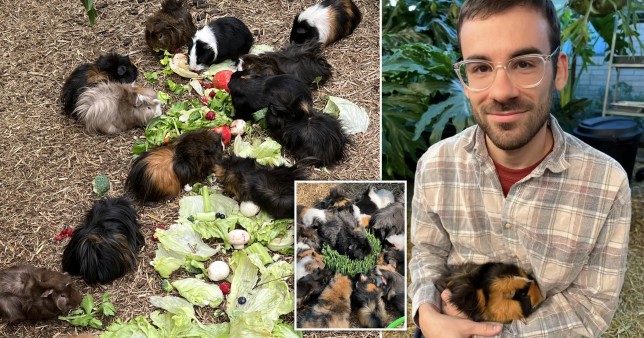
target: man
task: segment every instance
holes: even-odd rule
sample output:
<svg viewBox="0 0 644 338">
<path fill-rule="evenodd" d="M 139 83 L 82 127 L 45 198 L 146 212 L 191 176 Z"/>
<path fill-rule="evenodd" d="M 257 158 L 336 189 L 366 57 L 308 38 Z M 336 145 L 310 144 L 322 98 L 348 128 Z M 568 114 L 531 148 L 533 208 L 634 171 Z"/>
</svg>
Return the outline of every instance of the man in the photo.
<svg viewBox="0 0 644 338">
<path fill-rule="evenodd" d="M 458 26 L 459 39 L 463 60 L 454 66 L 462 81 L 477 124 L 456 135 L 432 146 L 420 159 L 417 168 L 412 210 L 411 240 L 414 245 L 410 265 L 412 281 L 410 288 L 414 320 L 426 338 L 441 337 L 496 336 L 564 337 L 597 336 L 607 329 L 616 309 L 625 271 L 631 207 L 629 186 L 625 172 L 616 161 L 564 132 L 550 113 L 553 92 L 564 87 L 567 80 L 568 58 L 560 50 L 560 31 L 558 18 L 550 0 L 469 0 L 462 6 Z M 449 301 L 449 290 L 440 295 L 433 283 L 446 264 L 470 262 L 483 263 L 492 261 L 516 264 L 534 275 L 545 300 L 525 322 L 515 321 L 510 324 L 478 323 L 464 318 Z"/>
</svg>

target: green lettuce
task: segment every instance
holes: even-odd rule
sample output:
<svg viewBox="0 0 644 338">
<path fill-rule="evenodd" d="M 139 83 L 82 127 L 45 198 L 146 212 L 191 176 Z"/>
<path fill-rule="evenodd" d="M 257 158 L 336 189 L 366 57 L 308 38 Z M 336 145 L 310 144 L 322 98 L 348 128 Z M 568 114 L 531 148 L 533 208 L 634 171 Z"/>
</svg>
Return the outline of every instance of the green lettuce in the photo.
<svg viewBox="0 0 644 338">
<path fill-rule="evenodd" d="M 269 137 L 263 142 L 259 139 L 253 139 L 252 142 L 243 141 L 241 137 L 236 137 L 233 146 L 233 151 L 236 156 L 247 158 L 254 158 L 259 164 L 271 166 L 278 166 L 286 163 L 286 161 L 281 154 L 281 145 Z"/>
<path fill-rule="evenodd" d="M 204 282 L 204 281 L 194 278 L 185 278 L 187 279 L 178 280 L 171 283 L 176 288 L 180 295 L 193 304 L 201 307 L 208 306 L 215 308 L 222 302 L 224 297 L 222 292 L 217 285 Z"/>
<path fill-rule="evenodd" d="M 155 233 L 160 245 L 165 249 L 184 256 L 189 260 L 206 261 L 219 251 L 205 244 L 197 232 L 192 228 L 191 224 L 184 222 L 177 222 L 169 227 L 168 229 L 157 229 L 156 233 Z"/>
<path fill-rule="evenodd" d="M 295 331 L 293 324 L 287 324 L 281 321 L 279 321 L 274 327 L 272 334 L 273 338 L 302 338 L 303 336 L 302 331 Z"/>
<path fill-rule="evenodd" d="M 161 338 L 162 336 L 155 327 L 150 324 L 144 316 L 138 316 L 133 319 L 126 322 L 118 319 L 105 329 L 107 331 L 100 335 L 101 338 Z"/>
<path fill-rule="evenodd" d="M 178 269 L 184 264 L 185 260 L 185 256 L 165 249 L 160 244 L 157 247 L 155 259 L 150 263 L 158 273 L 164 278 L 168 278 L 172 273 Z"/>
</svg>

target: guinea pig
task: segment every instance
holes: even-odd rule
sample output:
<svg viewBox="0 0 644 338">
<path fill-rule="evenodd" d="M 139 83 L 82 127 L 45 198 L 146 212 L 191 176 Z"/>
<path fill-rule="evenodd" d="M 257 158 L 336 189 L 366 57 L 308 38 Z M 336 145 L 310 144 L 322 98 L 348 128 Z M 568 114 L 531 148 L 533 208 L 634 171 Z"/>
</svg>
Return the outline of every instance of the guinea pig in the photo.
<svg viewBox="0 0 644 338">
<path fill-rule="evenodd" d="M 67 274 L 43 268 L 37 268 L 30 264 L 22 264 L 12 266 L 0 271 L 0 318 L 10 323 L 22 320 L 35 320 L 55 318 L 60 315 L 67 314 L 70 310 L 79 306 L 82 296 L 71 284 L 71 277 Z"/>
<path fill-rule="evenodd" d="M 351 304 L 354 309 L 357 309 L 358 321 L 363 328 L 383 328 L 388 324 L 389 320 L 387 312 L 385 310 L 385 305 L 382 299 L 383 293 L 382 288 L 377 286 L 376 283 L 364 274 L 360 274 L 355 282 L 353 291 L 351 295 Z"/>
<path fill-rule="evenodd" d="M 391 305 L 399 312 L 400 316 L 405 316 L 405 280 L 402 274 L 396 271 L 394 267 L 390 265 L 386 265 L 384 266 L 378 266 L 374 269 L 374 273 L 378 278 L 384 291 L 383 298 L 386 305 Z"/>
<path fill-rule="evenodd" d="M 145 38 L 147 45 L 153 50 L 161 49 L 173 52 L 186 44 L 196 32 L 196 28 L 193 22 L 192 16 L 184 6 L 184 0 L 164 0 L 161 5 L 161 9 L 147 19 L 146 23 Z"/>
<path fill-rule="evenodd" d="M 283 74 L 270 76 L 250 75 L 247 71 L 233 73 L 228 84 L 232 102 L 235 112 L 235 118 L 247 120 L 252 120 L 254 113 L 266 107 L 273 116 L 272 125 L 267 125 L 269 129 L 278 129 L 285 119 L 298 119 L 308 115 L 313 109 L 313 100 L 310 88 L 303 82 L 293 75 Z"/>
<path fill-rule="evenodd" d="M 266 114 L 266 125 L 271 135 L 300 162 L 318 166 L 330 166 L 341 162 L 345 157 L 346 147 L 350 142 L 339 121 L 331 115 L 312 110 L 308 116 L 299 116 L 287 115 L 270 105 Z"/>
<path fill-rule="evenodd" d="M 131 129 L 144 126 L 154 117 L 161 115 L 161 103 L 153 89 L 120 83 L 100 83 L 94 87 L 88 88 L 79 97 L 74 113 L 80 123 L 84 124 L 87 131 L 91 133 L 116 134 Z"/>
<path fill-rule="evenodd" d="M 196 31 L 192 39 L 188 41 L 189 51 L 189 65 L 190 69 L 199 71 L 213 64 L 219 63 L 227 59 L 237 60 L 240 56 L 248 53 L 253 43 L 253 35 L 245 24 L 240 20 L 234 17 L 224 17 L 215 20 Z"/>
<path fill-rule="evenodd" d="M 313 306 L 306 308 L 298 318 L 298 328 L 349 328 L 349 319 L 351 311 L 351 304 L 352 282 L 346 275 L 336 274 L 320 294 L 316 302 Z"/>
<path fill-rule="evenodd" d="M 508 323 L 514 320 L 526 321 L 527 318 L 543 300 L 540 290 L 535 279 L 522 269 L 513 264 L 494 262 L 489 262 L 484 264 L 468 263 L 448 266 L 435 283 L 437 288 L 441 293 L 446 288 L 451 291 L 450 302 L 472 321 L 490 321 Z"/>
<path fill-rule="evenodd" d="M 299 79 L 304 83 L 314 88 L 326 82 L 331 75 L 332 67 L 321 53 L 321 44 L 317 42 L 310 42 L 303 44 L 293 44 L 288 46 L 282 50 L 273 52 L 264 52 L 260 54 L 247 54 L 240 57 L 237 62 L 237 71 L 246 71 L 247 74 L 258 75 L 270 75 L 289 74 L 293 75 Z"/>
<path fill-rule="evenodd" d="M 310 302 L 315 301 L 329 283 L 334 276 L 333 270 L 325 269 L 318 269 L 297 280 L 296 286 L 297 306 L 298 309 L 302 307 L 310 304 Z"/>
<path fill-rule="evenodd" d="M 232 195 L 240 202 L 251 202 L 275 218 L 294 218 L 294 181 L 308 179 L 308 174 L 304 169 L 296 165 L 289 167 L 284 165 L 273 167 L 261 165 L 251 158 L 244 158 L 233 155 L 217 163 L 215 167 L 215 176 L 222 186 L 224 191 Z"/>
<path fill-rule="evenodd" d="M 376 211 L 387 206 L 395 201 L 395 197 L 391 191 L 385 189 L 381 189 L 377 191 L 375 187 L 369 187 L 362 195 L 355 199 L 355 205 L 358 207 L 361 214 L 373 215 Z"/>
<path fill-rule="evenodd" d="M 64 249 L 62 257 L 62 266 L 64 271 L 76 276 L 80 276 L 89 284 L 103 284 L 111 282 L 116 279 L 137 268 L 137 254 L 145 243 L 137 218 L 136 211 L 128 200 L 124 198 L 108 198 L 96 201 L 91 209 L 87 211 L 83 224 L 75 228 L 70 241 Z"/>
<path fill-rule="evenodd" d="M 100 55 L 94 63 L 86 63 L 79 66 L 68 76 L 63 86 L 60 99 L 63 106 L 63 113 L 77 119 L 74 111 L 80 96 L 87 88 L 102 82 L 109 82 L 130 83 L 135 81 L 138 75 L 138 69 L 131 61 L 128 55 L 111 54 Z"/>
<path fill-rule="evenodd" d="M 204 129 L 184 134 L 168 144 L 157 147 L 142 154 L 134 161 L 125 183 L 126 190 L 135 195 L 137 199 L 143 202 L 154 202 L 173 197 L 178 195 L 186 184 L 192 184 L 204 180 L 214 170 L 216 162 L 222 158 L 223 146 L 221 136 L 210 129 Z"/>
<path fill-rule="evenodd" d="M 371 216 L 369 225 L 373 230 L 376 236 L 383 243 L 387 237 L 404 234 L 405 216 L 404 204 L 400 202 L 395 202 L 390 204 L 389 204 L 383 208 L 376 210 Z"/>
<path fill-rule="evenodd" d="M 377 261 L 377 265 L 386 266 L 390 266 L 394 268 L 399 274 L 404 275 L 405 273 L 405 258 L 403 250 L 399 249 L 395 247 L 390 247 L 388 248 L 384 248 L 378 256 Z"/>
<path fill-rule="evenodd" d="M 346 210 L 353 211 L 353 204 L 351 200 L 341 188 L 337 187 L 332 187 L 330 190 L 328 195 L 323 199 L 319 200 L 314 203 L 314 207 L 318 209 L 331 209 L 339 211 Z"/>
<path fill-rule="evenodd" d="M 313 40 L 328 45 L 341 39 L 351 34 L 359 24 L 362 18 L 361 14 L 357 6 L 350 0 L 325 0 L 320 3 L 314 5 L 301 12 L 294 18 L 290 38 L 291 43 L 298 44 Z"/>
<path fill-rule="evenodd" d="M 321 240 L 339 253 L 347 256 L 353 260 L 361 260 L 371 254 L 372 248 L 371 244 L 368 240 L 366 232 L 357 222 L 352 213 L 346 212 L 337 212 L 327 216 L 327 221 L 317 226 L 319 236 Z M 320 222 L 317 218 L 314 222 Z"/>
<path fill-rule="evenodd" d="M 296 271 L 297 279 L 299 279 L 319 269 L 324 269 L 325 265 L 322 260 L 322 256 L 318 254 L 313 255 L 308 255 L 303 257 L 298 260 L 296 267 Z"/>
</svg>

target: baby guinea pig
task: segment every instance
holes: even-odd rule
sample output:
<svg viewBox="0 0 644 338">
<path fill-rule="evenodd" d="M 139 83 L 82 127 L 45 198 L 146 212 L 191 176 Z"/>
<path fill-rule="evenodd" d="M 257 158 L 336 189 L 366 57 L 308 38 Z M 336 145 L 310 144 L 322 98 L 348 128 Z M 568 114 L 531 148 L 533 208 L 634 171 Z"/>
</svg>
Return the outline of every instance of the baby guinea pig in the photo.
<svg viewBox="0 0 644 338">
<path fill-rule="evenodd" d="M 219 63 L 227 59 L 236 60 L 241 56 L 248 53 L 253 43 L 253 35 L 245 24 L 239 19 L 232 17 L 225 17 L 214 20 L 205 26 L 199 29 L 188 43 L 189 49 L 189 65 L 190 69 L 199 71 L 213 64 Z"/>
<path fill-rule="evenodd" d="M 147 19 L 145 34 L 145 39 L 148 46 L 153 50 L 163 49 L 172 52 L 184 46 L 191 38 L 195 34 L 196 30 L 191 14 L 184 6 L 184 0 L 164 0 L 161 5 L 161 9 Z"/>
</svg>

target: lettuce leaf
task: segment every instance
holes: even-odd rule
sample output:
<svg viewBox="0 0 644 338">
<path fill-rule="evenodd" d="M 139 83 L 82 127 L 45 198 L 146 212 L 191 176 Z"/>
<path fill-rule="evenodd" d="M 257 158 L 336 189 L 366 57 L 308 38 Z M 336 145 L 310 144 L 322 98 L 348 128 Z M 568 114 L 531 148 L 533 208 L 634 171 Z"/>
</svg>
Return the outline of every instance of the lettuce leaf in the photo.
<svg viewBox="0 0 644 338">
<path fill-rule="evenodd" d="M 278 166 L 286 163 L 286 161 L 281 154 L 281 145 L 269 137 L 263 142 L 259 139 L 253 139 L 252 142 L 243 141 L 241 137 L 236 137 L 233 144 L 233 151 L 236 156 L 247 158 L 254 158 L 259 164 L 271 166 Z"/>
<path fill-rule="evenodd" d="M 222 292 L 216 284 L 210 284 L 196 278 L 186 278 L 184 279 L 175 281 L 170 283 L 176 288 L 180 295 L 193 304 L 201 307 L 208 306 L 215 308 L 222 302 L 224 297 Z"/>
<path fill-rule="evenodd" d="M 327 104 L 324 109 L 324 112 L 329 114 L 338 118 L 345 132 L 350 135 L 365 132 L 369 125 L 369 116 L 363 108 L 348 100 L 339 97 L 329 96 L 328 99 Z"/>
<path fill-rule="evenodd" d="M 190 319 L 196 319 L 194 308 L 192 304 L 186 300 L 182 298 L 174 296 L 151 296 L 150 301 L 153 306 L 161 308 L 173 314 L 186 317 Z"/>
<path fill-rule="evenodd" d="M 185 260 L 185 255 L 180 254 L 164 249 L 164 247 L 158 244 L 155 257 L 151 264 L 158 273 L 164 278 L 168 278 L 172 273 L 178 269 L 184 264 Z"/>
<path fill-rule="evenodd" d="M 138 316 L 133 319 L 123 323 L 122 319 L 118 319 L 106 328 L 106 332 L 102 333 L 100 337 L 105 338 L 162 338 L 161 334 L 157 331 L 155 327 L 150 324 L 144 316 Z"/>
<path fill-rule="evenodd" d="M 182 222 L 180 221 L 172 225 L 167 230 L 157 229 L 156 236 L 161 246 L 167 250 L 186 257 L 186 260 L 206 261 L 219 251 L 212 248 L 203 242 L 198 233 L 194 230 L 189 222 Z"/>
<path fill-rule="evenodd" d="M 272 336 L 276 338 L 302 338 L 304 334 L 300 331 L 295 331 L 295 330 L 292 324 L 287 324 L 281 321 L 277 321 L 279 322 L 273 327 Z"/>
<path fill-rule="evenodd" d="M 289 228 L 283 236 L 277 237 L 270 241 L 267 245 L 268 249 L 272 251 L 277 251 L 284 254 L 292 254 L 294 251 L 294 228 Z"/>
</svg>

